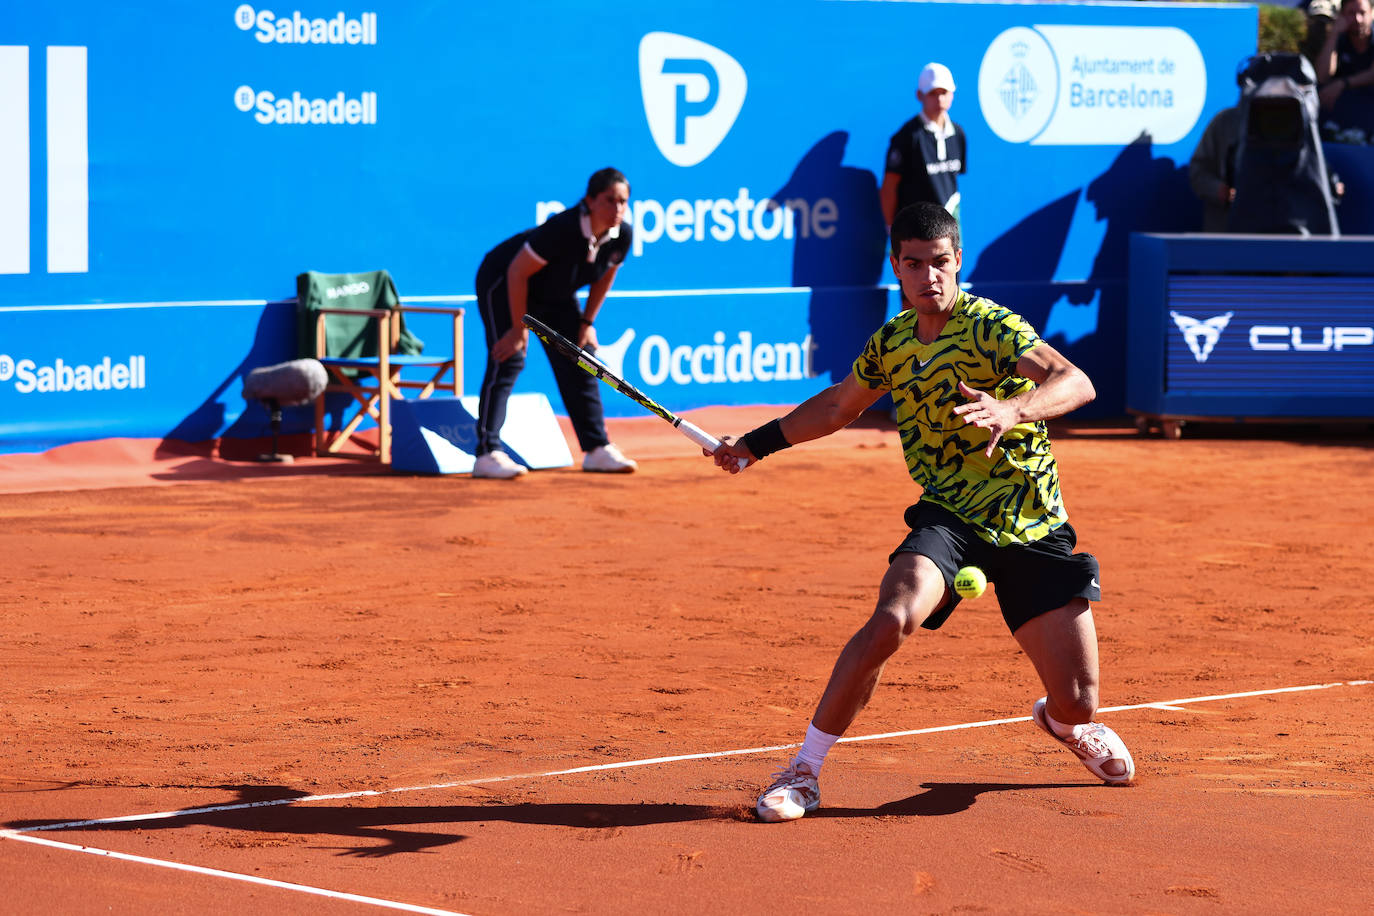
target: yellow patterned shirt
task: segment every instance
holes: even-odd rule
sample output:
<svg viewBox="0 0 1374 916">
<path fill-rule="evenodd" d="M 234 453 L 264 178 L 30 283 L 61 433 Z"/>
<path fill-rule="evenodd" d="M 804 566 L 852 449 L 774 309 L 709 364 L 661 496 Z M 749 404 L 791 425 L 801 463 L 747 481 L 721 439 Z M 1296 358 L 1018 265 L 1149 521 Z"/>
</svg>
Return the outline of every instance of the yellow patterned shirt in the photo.
<svg viewBox="0 0 1374 916">
<path fill-rule="evenodd" d="M 958 390 L 959 381 L 1004 400 L 1035 387 L 1033 382 L 1014 373 L 1018 360 L 1042 341 L 1022 317 L 995 303 L 961 291 L 941 335 L 929 345 L 919 341 L 916 334 L 918 312 L 906 309 L 873 334 L 853 367 L 856 380 L 866 388 L 890 390 L 896 407 L 899 431 L 910 475 L 924 490 L 921 498 L 949 509 L 973 527 L 985 541 L 1001 546 L 1035 542 L 1060 526 L 1067 518 L 1062 502 L 1057 468 L 1043 421 L 1020 424 L 1006 431 L 990 459 L 984 454 L 989 438 L 988 431 L 968 425 L 952 409 L 968 401 Z"/>
</svg>

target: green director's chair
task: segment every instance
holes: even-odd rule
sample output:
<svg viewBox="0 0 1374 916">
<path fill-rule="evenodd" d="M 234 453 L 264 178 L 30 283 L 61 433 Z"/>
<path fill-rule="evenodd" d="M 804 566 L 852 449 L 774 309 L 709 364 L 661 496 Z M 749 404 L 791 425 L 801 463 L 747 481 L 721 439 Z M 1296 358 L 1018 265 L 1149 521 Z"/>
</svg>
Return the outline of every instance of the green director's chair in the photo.
<svg viewBox="0 0 1374 916">
<path fill-rule="evenodd" d="M 301 355 L 317 358 L 329 370 L 329 384 L 315 402 L 315 455 L 365 458 L 391 463 L 391 400 L 413 392 L 415 400 L 425 398 L 440 390 L 458 398 L 462 393 L 462 307 L 403 303 L 387 270 L 358 273 L 330 274 L 308 271 L 297 276 L 297 318 Z M 448 355 L 424 355 L 424 343 L 407 330 L 403 316 L 407 313 L 429 313 L 449 316 L 452 323 L 452 346 Z M 353 399 L 334 430 L 326 427 L 326 399 L 330 393 L 347 393 Z M 378 447 L 354 438 L 369 417 L 378 427 Z M 419 377 L 402 378 L 407 369 L 419 372 Z"/>
</svg>

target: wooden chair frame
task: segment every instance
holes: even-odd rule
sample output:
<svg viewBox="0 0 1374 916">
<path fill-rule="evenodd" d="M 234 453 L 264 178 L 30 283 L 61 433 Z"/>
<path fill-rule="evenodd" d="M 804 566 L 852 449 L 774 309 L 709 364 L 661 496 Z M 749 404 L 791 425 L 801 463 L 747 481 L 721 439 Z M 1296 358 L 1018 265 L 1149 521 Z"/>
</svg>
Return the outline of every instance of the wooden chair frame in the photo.
<svg viewBox="0 0 1374 916">
<path fill-rule="evenodd" d="M 459 307 L 408 305 L 404 301 L 395 308 L 366 310 L 321 308 L 317 310 L 315 329 L 315 348 L 317 357 L 330 373 L 330 382 L 315 403 L 315 455 L 361 458 L 390 464 L 392 439 L 390 407 L 391 398 L 405 398 L 405 391 L 419 391 L 415 399 L 427 398 L 437 391 L 449 392 L 454 398 L 462 396 L 462 321 L 464 309 Z M 452 356 L 397 355 L 392 353 L 393 340 L 398 339 L 401 313 L 448 314 L 452 319 L 453 347 Z M 326 317 L 332 314 L 372 317 L 375 323 L 378 357 L 346 358 L 327 356 Z M 325 428 L 325 400 L 328 393 L 349 393 L 357 404 L 357 410 L 341 430 L 331 432 Z M 367 448 L 352 440 L 359 427 L 369 417 L 377 423 L 379 431 L 378 449 Z M 410 366 L 434 370 L 428 380 L 402 379 L 402 371 Z M 362 452 L 342 452 L 343 447 L 351 443 Z"/>
</svg>

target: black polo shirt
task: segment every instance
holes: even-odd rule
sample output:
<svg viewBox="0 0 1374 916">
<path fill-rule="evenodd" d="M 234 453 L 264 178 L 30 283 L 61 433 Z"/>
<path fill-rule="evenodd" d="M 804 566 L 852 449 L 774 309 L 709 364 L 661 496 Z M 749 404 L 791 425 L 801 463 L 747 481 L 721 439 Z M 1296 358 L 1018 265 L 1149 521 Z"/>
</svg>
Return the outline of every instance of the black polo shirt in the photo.
<svg viewBox="0 0 1374 916">
<path fill-rule="evenodd" d="M 520 250 L 527 247 L 536 258 L 544 263 L 541 269 L 529 278 L 527 308 L 533 310 L 543 305 L 564 304 L 575 301 L 576 291 L 595 282 L 612 267 L 624 261 L 630 249 L 633 228 L 626 222 L 597 239 L 592 237 L 588 210 L 583 202 L 551 217 L 541 225 L 517 234 L 502 242 L 484 260 L 483 268 L 504 271 Z"/>
<path fill-rule="evenodd" d="M 958 124 L 951 121 L 952 135 L 945 138 L 942 156 L 939 140 L 934 133 L 926 128 L 924 120 L 920 114 L 905 123 L 891 138 L 887 156 L 885 172 L 899 174 L 898 210 L 917 202 L 931 202 L 944 206 L 957 191 L 957 175 L 966 172 L 966 143 L 964 131 Z"/>
<path fill-rule="evenodd" d="M 1357 51 L 1350 40 L 1348 33 L 1343 33 L 1338 38 L 1336 50 L 1337 61 L 1333 79 L 1350 77 L 1369 69 L 1374 63 L 1374 40 L 1369 44 L 1363 52 Z M 1367 89 L 1371 87 L 1360 87 Z"/>
</svg>

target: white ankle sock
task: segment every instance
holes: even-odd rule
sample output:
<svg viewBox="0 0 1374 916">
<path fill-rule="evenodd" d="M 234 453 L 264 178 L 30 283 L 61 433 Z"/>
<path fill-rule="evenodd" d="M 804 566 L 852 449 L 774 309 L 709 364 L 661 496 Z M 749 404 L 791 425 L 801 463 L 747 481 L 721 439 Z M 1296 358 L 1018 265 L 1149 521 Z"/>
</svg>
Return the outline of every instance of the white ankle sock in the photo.
<svg viewBox="0 0 1374 916">
<path fill-rule="evenodd" d="M 1048 713 L 1046 708 L 1045 717 L 1047 722 L 1056 735 L 1065 739 L 1072 739 L 1078 737 L 1078 731 L 1082 726 L 1062 723 L 1058 721 Z"/>
<path fill-rule="evenodd" d="M 805 764 L 811 769 L 812 773 L 818 776 L 826 756 L 831 748 L 838 740 L 840 736 L 828 734 L 817 729 L 813 724 L 809 724 L 804 742 L 795 759 Z"/>
</svg>

